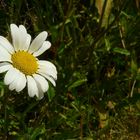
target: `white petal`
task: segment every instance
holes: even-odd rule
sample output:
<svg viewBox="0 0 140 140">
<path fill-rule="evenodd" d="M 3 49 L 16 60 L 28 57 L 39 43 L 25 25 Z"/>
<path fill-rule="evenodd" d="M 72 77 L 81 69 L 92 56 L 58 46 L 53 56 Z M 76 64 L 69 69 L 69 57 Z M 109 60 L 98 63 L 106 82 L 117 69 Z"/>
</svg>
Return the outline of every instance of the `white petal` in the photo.
<svg viewBox="0 0 140 140">
<path fill-rule="evenodd" d="M 20 42 L 19 50 L 24 50 L 25 46 L 25 43 L 27 39 L 27 33 L 26 28 L 22 25 L 19 26 L 19 31 L 20 37 L 18 38 L 20 38 L 19 42 L 20 40 L 19 44 Z"/>
<path fill-rule="evenodd" d="M 19 28 L 14 24 L 12 24 L 10 25 L 11 31 L 12 40 L 15 51 L 19 50 L 20 46 L 20 42 L 21 34 L 19 32 Z"/>
<path fill-rule="evenodd" d="M 55 80 L 51 77 L 45 73 L 38 73 L 43 76 L 53 84 L 53 86 L 56 86 Z"/>
<path fill-rule="evenodd" d="M 43 83 L 38 83 L 40 82 L 36 81 L 38 89 L 38 94 L 37 98 L 40 100 L 41 99 L 44 97 L 44 91 L 43 91 L 41 86 L 43 86 L 41 84 Z M 49 83 L 45 84 L 48 85 L 48 84 Z"/>
<path fill-rule="evenodd" d="M 19 72 L 19 76 L 16 87 L 16 91 L 19 92 L 25 88 L 26 84 L 26 79 L 25 75 L 21 72 Z"/>
<path fill-rule="evenodd" d="M 0 62 L 5 61 L 11 62 L 11 56 L 6 49 L 1 46 L 0 47 Z"/>
<path fill-rule="evenodd" d="M 26 35 L 27 31 L 26 29 L 22 24 L 21 26 L 20 24 L 19 29 L 21 33 L 25 33 Z"/>
<path fill-rule="evenodd" d="M 7 71 L 13 66 L 11 64 L 4 62 L 5 63 L 0 63 L 0 73 L 2 73 Z"/>
<path fill-rule="evenodd" d="M 52 77 L 52 78 L 56 80 L 57 78 L 57 72 L 56 68 L 51 62 L 45 61 L 38 61 L 39 65 L 39 67 L 38 72 L 41 73 L 39 72 L 44 73 Z"/>
<path fill-rule="evenodd" d="M 47 80 L 43 77 L 37 74 L 34 74 L 33 76 L 35 80 L 41 88 L 43 92 L 46 92 L 48 90 L 49 86 Z"/>
<path fill-rule="evenodd" d="M 44 42 L 40 49 L 33 53 L 34 56 L 38 56 L 45 52 L 47 50 L 51 47 L 51 43 L 48 41 L 44 41 Z"/>
<path fill-rule="evenodd" d="M 31 35 L 29 34 L 27 34 L 27 37 L 24 45 L 24 49 L 26 52 L 29 48 L 31 40 Z"/>
<path fill-rule="evenodd" d="M 4 37 L 2 36 L 0 36 L 0 46 L 4 47 L 9 53 L 13 53 L 14 51 L 14 49 L 10 42 Z"/>
<path fill-rule="evenodd" d="M 39 89 L 38 98 L 40 101 L 44 96 L 44 92 L 40 89 L 42 88 L 37 88 Z"/>
<path fill-rule="evenodd" d="M 11 91 L 15 89 L 16 89 L 18 81 L 19 75 L 16 77 L 14 77 L 14 81 L 13 79 L 12 83 L 9 84 L 9 88 Z"/>
<path fill-rule="evenodd" d="M 46 40 L 48 33 L 45 31 L 42 32 L 35 38 L 31 44 L 30 49 L 29 47 L 29 52 L 32 53 L 36 52 L 42 45 L 45 40 Z"/>
<path fill-rule="evenodd" d="M 9 90 L 11 90 L 11 91 L 15 89 L 16 87 L 16 82 L 14 80 L 9 86 Z"/>
<path fill-rule="evenodd" d="M 14 81 L 15 77 L 17 77 L 17 73 L 18 73 L 16 69 L 12 67 L 13 68 L 10 68 L 8 72 L 6 74 L 4 78 L 4 81 L 5 85 L 8 85 Z"/>
<path fill-rule="evenodd" d="M 52 63 L 48 61 L 44 60 L 39 60 L 39 65 L 42 66 L 52 68 L 56 73 L 57 74 L 56 66 Z"/>
<path fill-rule="evenodd" d="M 34 97 L 35 95 L 38 96 L 38 90 L 37 85 L 34 79 L 32 78 L 34 77 L 28 76 L 27 77 L 27 81 L 28 93 L 30 97 Z"/>
<path fill-rule="evenodd" d="M 57 80 L 57 76 L 56 73 L 53 73 L 55 72 L 50 69 L 48 69 L 40 68 L 38 71 L 38 73 L 43 73 L 48 75 L 54 79 Z"/>
<path fill-rule="evenodd" d="M 16 69 L 15 70 L 15 74 L 14 75 L 16 76 L 14 76 L 12 81 L 9 85 L 9 89 L 12 90 L 17 89 L 15 88 L 19 88 L 17 87 L 20 79 L 20 71 Z"/>
</svg>

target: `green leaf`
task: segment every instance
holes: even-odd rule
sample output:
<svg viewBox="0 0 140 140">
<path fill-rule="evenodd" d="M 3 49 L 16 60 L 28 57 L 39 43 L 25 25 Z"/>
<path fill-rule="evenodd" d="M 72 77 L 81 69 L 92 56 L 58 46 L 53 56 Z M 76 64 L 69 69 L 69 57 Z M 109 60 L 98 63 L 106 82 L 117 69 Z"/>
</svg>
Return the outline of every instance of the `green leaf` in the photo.
<svg viewBox="0 0 140 140">
<path fill-rule="evenodd" d="M 112 51 L 116 53 L 127 55 L 130 55 L 130 52 L 127 50 L 123 48 L 121 48 L 115 47 L 115 49 L 114 47 Z"/>
<path fill-rule="evenodd" d="M 70 90 L 79 86 L 83 84 L 88 80 L 86 79 L 81 79 L 77 81 L 73 83 L 73 84 L 69 86 L 68 90 Z"/>
<path fill-rule="evenodd" d="M 35 140 L 37 137 L 38 136 L 45 133 L 45 127 L 43 126 L 39 126 L 41 127 L 38 127 L 35 129 L 33 131 L 30 139 L 33 140 Z"/>
<path fill-rule="evenodd" d="M 132 59 L 131 62 L 131 70 L 133 74 L 136 74 L 138 69 L 136 61 Z"/>
<path fill-rule="evenodd" d="M 48 95 L 49 102 L 51 102 L 53 98 L 55 95 L 55 91 L 53 87 L 51 86 L 50 85 L 48 92 L 47 91 Z"/>
<path fill-rule="evenodd" d="M 109 51 L 111 49 L 111 45 L 109 39 L 105 38 L 105 46 L 107 51 Z"/>
</svg>

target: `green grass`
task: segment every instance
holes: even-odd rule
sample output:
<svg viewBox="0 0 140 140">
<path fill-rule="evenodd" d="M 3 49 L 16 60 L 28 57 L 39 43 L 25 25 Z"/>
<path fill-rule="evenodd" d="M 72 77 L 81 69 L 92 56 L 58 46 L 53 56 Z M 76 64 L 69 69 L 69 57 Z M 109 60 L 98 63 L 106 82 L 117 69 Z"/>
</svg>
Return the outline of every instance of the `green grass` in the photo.
<svg viewBox="0 0 140 140">
<path fill-rule="evenodd" d="M 51 49 L 44 53 L 40 58 L 51 61 L 56 65 L 58 72 L 57 86 L 55 88 L 50 85 L 50 89 L 42 100 L 28 97 L 27 88 L 19 94 L 7 91 L 7 87 L 3 83 L 3 74 L 1 74 L 0 81 L 0 139 L 17 140 L 139 140 L 140 136 L 140 55 L 140 5 L 138 0 L 119 0 L 109 4 L 107 0 L 104 1 L 102 13 L 97 0 L 31 0 L 16 0 L 6 1 L 2 0 L 0 3 L 0 35 L 4 36 L 10 39 L 9 26 L 12 23 L 25 25 L 29 33 L 34 37 L 40 32 L 46 30 L 49 34 L 48 39 L 52 44 Z"/>
</svg>

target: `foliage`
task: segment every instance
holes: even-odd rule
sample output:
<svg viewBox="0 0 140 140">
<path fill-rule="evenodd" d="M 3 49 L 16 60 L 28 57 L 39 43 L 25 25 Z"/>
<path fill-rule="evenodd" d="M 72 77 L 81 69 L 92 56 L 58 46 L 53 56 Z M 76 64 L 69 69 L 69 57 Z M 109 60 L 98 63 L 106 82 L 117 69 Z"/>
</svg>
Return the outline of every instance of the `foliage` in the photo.
<svg viewBox="0 0 140 140">
<path fill-rule="evenodd" d="M 48 40 L 52 41 L 52 48 L 39 58 L 51 60 L 57 66 L 58 74 L 57 87 L 53 88 L 51 84 L 49 90 L 41 101 L 34 98 L 29 98 L 27 94 L 27 88 L 19 94 L 7 91 L 7 87 L 3 83 L 3 74 L 1 74 L 0 81 L 0 139 L 35 140 L 79 140 L 103 140 L 109 139 L 122 140 L 137 140 L 140 136 L 140 66 L 139 62 L 140 46 L 140 4 L 138 0 L 120 0 L 116 1 L 110 0 L 51 0 L 16 0 L 6 1 L 2 0 L 0 3 L 0 34 L 10 39 L 9 28 L 10 23 L 23 24 L 27 27 L 32 36 L 36 36 L 40 32 L 44 30 L 49 32 Z"/>
</svg>

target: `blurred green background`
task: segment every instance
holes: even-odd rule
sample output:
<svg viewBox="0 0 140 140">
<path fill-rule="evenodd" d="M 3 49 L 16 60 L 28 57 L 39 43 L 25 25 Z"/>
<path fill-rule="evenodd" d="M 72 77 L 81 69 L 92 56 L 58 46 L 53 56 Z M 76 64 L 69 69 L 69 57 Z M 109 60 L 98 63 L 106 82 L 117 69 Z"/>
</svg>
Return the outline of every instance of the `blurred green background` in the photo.
<svg viewBox="0 0 140 140">
<path fill-rule="evenodd" d="M 3 78 L 4 74 L 0 74 L 0 139 L 3 140 L 88 140 L 140 140 L 140 54 L 140 0 L 134 0 L 62 0 L 0 0 L 0 35 L 10 38 L 9 24 L 14 23 L 18 25 L 23 24 L 27 29 L 33 38 L 40 32 L 46 30 L 49 34 L 48 39 L 52 44 L 52 48 L 38 58 L 50 61 L 56 65 L 58 72 L 57 86 L 55 88 L 50 84 L 49 92 L 45 93 L 45 97 L 41 100 L 28 97 L 27 89 L 20 93 L 6 91 L 7 87 L 3 83 Z"/>
</svg>

